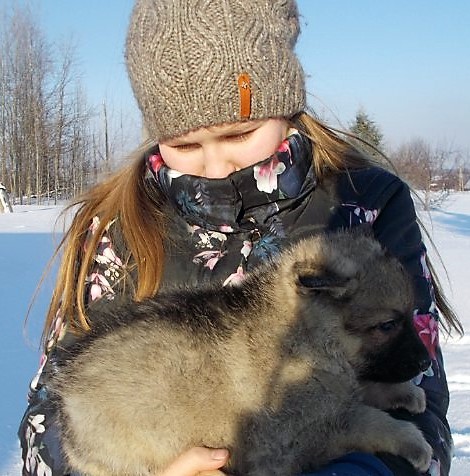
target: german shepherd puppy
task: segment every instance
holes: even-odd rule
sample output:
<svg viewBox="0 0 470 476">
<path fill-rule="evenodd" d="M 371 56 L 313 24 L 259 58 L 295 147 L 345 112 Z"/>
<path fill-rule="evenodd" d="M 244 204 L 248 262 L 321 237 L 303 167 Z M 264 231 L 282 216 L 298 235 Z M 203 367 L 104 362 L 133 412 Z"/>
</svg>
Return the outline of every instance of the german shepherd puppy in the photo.
<svg viewBox="0 0 470 476">
<path fill-rule="evenodd" d="M 57 353 L 58 364 L 51 378 L 51 388 L 55 395 L 63 448 L 72 468 L 83 474 L 96 476 L 157 474 L 182 452 L 193 446 L 226 447 L 232 453 L 227 471 L 236 475 L 292 475 L 310 471 L 350 451 L 385 452 L 402 456 L 420 471 L 429 468 L 432 450 L 415 424 L 397 420 L 369 404 L 379 400 L 381 408 L 401 406 L 414 413 L 425 410 L 425 392 L 407 381 L 430 365 L 428 354 L 412 326 L 413 294 L 408 276 L 398 261 L 388 255 L 374 239 L 359 232 L 340 232 L 304 240 L 249 275 L 240 286 L 214 286 L 163 291 L 144 302 L 110 303 L 89 312 L 94 328 L 73 346 Z M 366 384 L 372 378 L 380 383 Z"/>
</svg>

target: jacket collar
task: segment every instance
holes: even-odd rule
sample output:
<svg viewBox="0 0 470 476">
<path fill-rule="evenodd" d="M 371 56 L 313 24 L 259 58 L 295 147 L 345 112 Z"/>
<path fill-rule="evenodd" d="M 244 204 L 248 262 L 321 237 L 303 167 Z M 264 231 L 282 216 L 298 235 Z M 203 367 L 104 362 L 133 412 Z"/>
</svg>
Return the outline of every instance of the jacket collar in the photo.
<svg viewBox="0 0 470 476">
<path fill-rule="evenodd" d="M 270 157 L 256 164 L 235 172 L 223 179 L 210 179 L 180 173 L 169 168 L 165 165 L 157 147 L 151 150 L 146 156 L 148 167 L 161 190 L 178 212 L 189 224 L 200 226 L 209 230 L 228 232 L 234 232 L 242 230 L 252 230 L 272 221 L 273 216 L 293 206 L 314 188 L 316 184 L 312 163 L 312 156 L 310 140 L 296 131 L 283 141 L 277 151 Z"/>
</svg>

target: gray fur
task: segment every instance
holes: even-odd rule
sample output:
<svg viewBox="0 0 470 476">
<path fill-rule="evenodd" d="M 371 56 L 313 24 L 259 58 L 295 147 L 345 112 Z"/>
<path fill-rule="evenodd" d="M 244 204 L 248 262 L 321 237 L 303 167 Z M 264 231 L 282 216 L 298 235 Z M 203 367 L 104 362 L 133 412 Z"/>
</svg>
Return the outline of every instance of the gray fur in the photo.
<svg viewBox="0 0 470 476">
<path fill-rule="evenodd" d="M 403 406 L 413 413 L 425 411 L 424 391 L 406 381 L 430 364 L 426 351 L 412 327 L 413 297 L 409 280 L 400 263 L 387 255 L 375 240 L 361 233 L 342 232 L 306 239 L 247 277 L 240 287 L 215 286 L 160 292 L 157 297 L 140 303 L 106 304 L 105 310 L 91 309 L 91 318 L 100 323 L 77 343 L 58 355 L 59 364 L 50 384 L 59 405 L 58 420 L 64 450 L 73 469 L 90 476 L 157 474 L 179 454 L 192 446 L 227 447 L 232 454 L 227 472 L 238 475 L 291 475 L 310 471 L 349 451 L 384 452 L 401 455 L 422 471 L 430 465 L 431 449 L 414 424 L 394 419 L 381 409 Z M 384 382 L 367 383 L 371 376 Z"/>
</svg>

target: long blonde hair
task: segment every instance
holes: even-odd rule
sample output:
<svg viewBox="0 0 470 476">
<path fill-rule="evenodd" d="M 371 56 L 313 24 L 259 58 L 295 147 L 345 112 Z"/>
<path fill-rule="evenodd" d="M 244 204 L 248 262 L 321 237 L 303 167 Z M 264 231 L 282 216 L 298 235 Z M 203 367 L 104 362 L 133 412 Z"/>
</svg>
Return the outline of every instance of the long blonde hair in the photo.
<svg viewBox="0 0 470 476">
<path fill-rule="evenodd" d="M 98 243 L 110 221 L 117 219 L 127 248 L 127 256 L 123 257 L 127 265 L 136 270 L 136 280 L 133 297 L 138 300 L 154 295 L 158 291 L 163 273 L 165 226 L 165 217 L 149 190 L 145 175 L 146 164 L 142 156 L 152 144 L 147 142 L 132 154 L 130 164 L 112 175 L 75 200 L 64 212 L 71 209 L 76 210 L 72 223 L 59 245 L 55 255 L 63 253 L 52 298 L 44 325 L 43 340 L 47 335 L 55 317 L 59 311 L 72 329 L 89 330 L 85 304 L 85 287 L 86 277 L 92 265 Z M 293 118 L 292 125 L 310 138 L 315 145 L 312 157 L 318 181 L 327 174 L 370 166 L 372 161 L 338 134 L 305 111 Z M 443 326 L 446 331 L 456 330 L 461 335 L 462 327 L 445 298 L 435 273 L 430 266 L 438 306 L 444 318 Z M 95 215 L 100 218 L 99 225 L 83 249 L 85 238 Z"/>
</svg>

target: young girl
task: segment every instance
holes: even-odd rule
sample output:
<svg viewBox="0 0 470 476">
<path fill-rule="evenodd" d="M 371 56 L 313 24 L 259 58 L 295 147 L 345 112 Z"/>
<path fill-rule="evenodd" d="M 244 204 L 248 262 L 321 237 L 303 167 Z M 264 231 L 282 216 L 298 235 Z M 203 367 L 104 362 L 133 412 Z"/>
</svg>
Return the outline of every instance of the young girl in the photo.
<svg viewBox="0 0 470 476">
<path fill-rule="evenodd" d="M 79 207 L 62 244 L 62 261 L 44 330 L 44 354 L 39 372 L 31 384 L 29 404 L 19 430 L 25 475 L 72 475 L 62 456 L 54 420 L 54 405 L 48 394 L 48 375 L 54 371 L 54 350 L 71 344 L 78 332 L 86 332 L 93 324 L 87 315 L 87 306 L 96 299 L 109 300 L 120 294 L 136 300 L 153 295 L 166 286 L 182 283 L 196 286 L 203 282 L 219 281 L 227 285 L 236 283 L 265 259 L 304 236 L 322 231 L 368 224 L 379 241 L 404 264 L 414 279 L 416 293 L 415 324 L 432 357 L 432 366 L 416 380 L 427 393 L 427 411 L 419 416 L 395 411 L 394 416 L 414 421 L 422 430 L 435 452 L 429 475 L 448 475 L 451 455 L 451 438 L 446 418 L 449 397 L 438 339 L 439 308 L 444 328 L 460 331 L 460 324 L 447 305 L 430 270 L 408 187 L 396 176 L 373 164 L 365 155 L 306 112 L 304 74 L 293 49 L 299 33 L 298 10 L 293 0 L 136 0 L 128 33 L 126 58 L 130 77 L 149 139 L 134 155 L 132 163 L 89 191 L 74 204 Z M 416 471 L 403 459 L 386 454 L 376 455 L 354 453 L 332 462 L 315 475 L 361 476 L 416 475 Z M 180 456 L 165 472 L 164 476 L 191 476 L 223 467 L 229 455 L 226 449 L 192 448 Z"/>
</svg>

